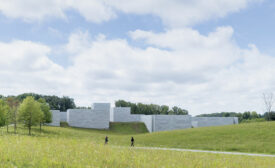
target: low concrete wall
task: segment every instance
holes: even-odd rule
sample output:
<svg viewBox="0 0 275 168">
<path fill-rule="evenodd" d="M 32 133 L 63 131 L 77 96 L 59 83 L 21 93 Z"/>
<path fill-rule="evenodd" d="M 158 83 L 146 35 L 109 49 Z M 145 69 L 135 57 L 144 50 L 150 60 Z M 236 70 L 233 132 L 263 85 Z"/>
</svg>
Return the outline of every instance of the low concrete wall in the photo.
<svg viewBox="0 0 275 168">
<path fill-rule="evenodd" d="M 50 123 L 47 125 L 54 126 L 60 126 L 60 111 L 58 110 L 50 110 L 52 114 L 52 123 Z"/>
<path fill-rule="evenodd" d="M 137 114 L 132 114 L 130 113 L 131 111 L 130 107 L 116 107 L 114 108 L 113 109 L 113 116 L 114 122 L 140 122 L 141 120 L 141 116 L 143 115 Z"/>
<path fill-rule="evenodd" d="M 110 114 L 110 110 L 102 109 L 92 109 L 94 110 L 88 109 L 69 109 L 67 112 L 67 116 L 68 124 L 73 127 L 87 128 L 104 129 L 108 129 L 109 127 Z"/>
<path fill-rule="evenodd" d="M 67 112 L 60 112 L 60 121 L 63 122 L 67 122 Z"/>
<path fill-rule="evenodd" d="M 152 126 L 152 132 L 164 131 L 173 130 L 189 128 L 191 128 L 191 116 L 189 115 L 153 115 Z"/>
<path fill-rule="evenodd" d="M 229 125 L 238 124 L 238 118 L 236 117 L 192 117 L 192 126 L 195 127 L 199 127 L 216 126 Z"/>
<path fill-rule="evenodd" d="M 139 120 L 145 124 L 147 128 L 150 133 L 152 132 L 152 115 L 141 115 L 140 118 L 141 116 L 141 120 Z"/>
</svg>

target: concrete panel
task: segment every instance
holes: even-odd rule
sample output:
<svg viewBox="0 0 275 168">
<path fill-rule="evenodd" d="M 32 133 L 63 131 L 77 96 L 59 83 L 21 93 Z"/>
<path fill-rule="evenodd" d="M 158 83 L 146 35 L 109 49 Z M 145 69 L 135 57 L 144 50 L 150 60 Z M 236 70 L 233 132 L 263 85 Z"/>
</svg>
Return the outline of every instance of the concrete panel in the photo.
<svg viewBox="0 0 275 168">
<path fill-rule="evenodd" d="M 201 127 L 216 126 L 229 125 L 238 124 L 238 118 L 236 117 L 192 117 L 192 126 L 195 127 Z"/>
<path fill-rule="evenodd" d="M 113 109 L 113 114 L 114 122 L 140 122 L 141 118 L 142 115 L 138 114 L 130 114 L 131 110 L 130 107 L 116 107 L 114 108 Z"/>
<path fill-rule="evenodd" d="M 191 128 L 191 116 L 189 115 L 153 115 L 152 124 L 152 132 L 164 131 L 173 130 L 189 128 Z"/>
<path fill-rule="evenodd" d="M 234 121 L 233 124 L 239 124 L 238 117 L 234 117 Z"/>
<path fill-rule="evenodd" d="M 91 108 L 93 109 L 91 110 L 106 110 L 110 111 L 111 104 L 109 103 L 93 103 Z"/>
<path fill-rule="evenodd" d="M 145 124 L 147 128 L 150 133 L 152 132 L 152 115 L 142 115 L 140 116 L 141 120 L 139 120 Z"/>
<path fill-rule="evenodd" d="M 52 116 L 52 123 L 50 123 L 47 125 L 54 126 L 60 126 L 60 111 L 58 110 L 51 110 Z"/>
<path fill-rule="evenodd" d="M 67 122 L 67 112 L 60 112 L 60 121 L 63 122 Z"/>
<path fill-rule="evenodd" d="M 87 128 L 104 129 L 108 129 L 109 127 L 110 114 L 110 110 L 108 110 L 101 108 L 103 109 L 92 109 L 94 110 L 88 109 L 70 109 L 67 111 L 68 115 L 68 124 L 73 127 Z"/>
<path fill-rule="evenodd" d="M 114 109 L 113 111 L 114 108 L 111 108 L 110 111 L 110 122 L 114 122 L 114 111 L 113 113 Z"/>
</svg>

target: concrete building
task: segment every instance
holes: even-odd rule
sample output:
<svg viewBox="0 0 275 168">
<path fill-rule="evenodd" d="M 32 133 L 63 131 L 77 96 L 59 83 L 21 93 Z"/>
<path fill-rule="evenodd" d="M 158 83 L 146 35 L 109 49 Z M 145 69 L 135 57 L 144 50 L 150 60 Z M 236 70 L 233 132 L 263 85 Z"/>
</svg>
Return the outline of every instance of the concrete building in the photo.
<svg viewBox="0 0 275 168">
<path fill-rule="evenodd" d="M 67 121 L 69 125 L 73 127 L 88 128 L 103 129 L 107 129 L 109 128 L 110 116 L 110 103 L 94 103 L 91 109 L 69 109 L 67 112 Z"/>
<path fill-rule="evenodd" d="M 135 114 L 131 114 L 131 110 L 130 107 L 117 107 L 111 108 L 110 103 L 94 103 L 91 109 L 70 109 L 65 112 L 61 112 L 57 110 L 52 110 L 53 116 L 53 122 L 49 125 L 59 126 L 60 121 L 66 121 L 70 126 L 75 127 L 85 128 L 104 129 L 109 129 L 109 122 L 143 122 L 146 126 L 149 132 L 167 131 L 171 130 L 182 129 L 197 127 L 216 126 L 238 124 L 238 117 L 193 117 L 189 115 L 151 115 Z"/>
<path fill-rule="evenodd" d="M 51 110 L 52 114 L 52 123 L 51 123 L 47 125 L 54 126 L 60 126 L 60 111 L 58 110 Z"/>
</svg>

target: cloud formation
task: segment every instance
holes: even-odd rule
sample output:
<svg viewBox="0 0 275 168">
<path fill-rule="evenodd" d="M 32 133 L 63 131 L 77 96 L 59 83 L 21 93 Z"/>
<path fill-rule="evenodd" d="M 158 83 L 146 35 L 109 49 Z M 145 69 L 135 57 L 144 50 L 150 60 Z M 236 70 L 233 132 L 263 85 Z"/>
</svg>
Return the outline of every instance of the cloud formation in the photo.
<svg viewBox="0 0 275 168">
<path fill-rule="evenodd" d="M 226 111 L 235 111 L 256 110 L 263 113 L 261 96 L 263 92 L 274 91 L 275 57 L 263 54 L 253 43 L 246 48 L 242 48 L 233 40 L 234 30 L 229 26 L 218 27 L 214 31 L 204 35 L 190 27 L 196 24 L 215 18 L 220 18 L 245 8 L 251 4 L 260 2 L 263 0 L 210 0 L 206 1 L 202 0 L 189 1 L 185 0 L 58 0 L 0 0 L 0 12 L 8 18 L 22 19 L 28 22 L 39 22 L 51 18 L 57 18 L 69 21 L 68 12 L 76 11 L 89 22 L 98 23 L 105 22 L 118 17 L 120 13 L 140 15 L 151 15 L 159 17 L 165 25 L 165 32 L 157 33 L 152 31 L 136 30 L 127 32 L 132 41 L 144 43 L 144 48 L 136 46 L 126 38 L 109 39 L 103 34 L 99 34 L 95 37 L 91 37 L 88 31 L 84 32 L 71 33 L 66 44 L 51 46 L 36 42 L 19 40 L 14 40 L 10 42 L 0 42 L 0 82 L 1 94 L 19 94 L 25 92 L 35 92 L 45 94 L 67 95 L 75 98 L 78 105 L 88 106 L 94 101 L 111 102 L 118 99 L 123 99 L 135 102 L 154 103 L 180 106 L 189 110 L 191 114 L 195 114 Z M 56 53 L 66 55 L 70 63 L 66 68 L 52 60 Z M 48 28 L 53 33 L 59 33 L 54 28 Z"/>
<path fill-rule="evenodd" d="M 66 68 L 59 65 L 50 60 L 51 48 L 42 44 L 25 41 L 15 41 L 8 43 L 0 43 L 1 70 L 0 71 L 1 77 L 0 81 L 1 93 L 6 94 L 17 94 L 28 91 L 37 92 L 47 94 L 68 95 L 74 97 L 79 105 L 89 105 L 94 101 L 113 101 L 119 99 L 124 99 L 136 102 L 154 103 L 176 105 L 186 108 L 193 114 L 212 112 L 255 110 L 262 112 L 262 106 L 261 94 L 266 91 L 274 90 L 274 78 L 275 70 L 273 66 L 275 62 L 275 58 L 261 53 L 253 44 L 247 48 L 240 48 L 232 38 L 234 30 L 230 27 L 220 27 L 207 35 L 203 35 L 194 30 L 186 28 L 174 30 L 168 30 L 163 33 L 156 33 L 137 30 L 129 33 L 130 37 L 136 40 L 142 40 L 149 45 L 144 49 L 133 46 L 125 39 L 116 39 L 108 40 L 102 34 L 92 39 L 87 32 L 79 32 L 71 35 L 67 43 L 59 49 L 71 55 L 72 64 Z"/>
<path fill-rule="evenodd" d="M 240 0 L 236 1 L 228 0 L 191 0 L 193 1 L 187 0 L 136 0 L 132 1 L 126 0 L 115 0 L 117 1 L 110 0 L 106 0 L 117 9 L 122 11 L 126 13 L 143 14 L 149 14 L 157 16 L 161 18 L 165 25 L 167 25 L 170 27 L 180 27 L 193 25 L 213 18 L 218 18 L 223 17 L 230 13 L 238 11 L 248 6 L 250 3 L 261 2 L 261 0 Z"/>
<path fill-rule="evenodd" d="M 81 15 L 88 21 L 99 23 L 110 19 L 115 17 L 115 13 L 104 1 L 96 0 L 50 0 L 10 0 L 8 1 L 4 0 L 0 0 L 0 11 L 6 16 L 10 18 L 18 18 L 22 19 L 27 22 L 38 21 L 42 21 L 48 18 L 56 18 L 67 19 L 66 11 L 72 10 L 77 11 Z"/>
<path fill-rule="evenodd" d="M 161 18 L 164 24 L 170 27 L 178 27 L 194 25 L 194 24 L 214 18 L 218 18 L 223 17 L 230 13 L 235 12 L 247 7 L 249 4 L 263 1 L 261 0 L 240 0 L 236 1 L 228 0 L 195 0 L 191 1 L 187 0 L 117 0 L 42 0 L 0 0 L 0 11 L 6 16 L 12 18 L 20 18 L 26 21 L 42 21 L 43 19 L 53 17 L 66 19 L 66 12 L 70 10 L 76 11 L 88 21 L 98 23 L 115 18 L 118 12 L 142 15 L 153 15 Z"/>
</svg>

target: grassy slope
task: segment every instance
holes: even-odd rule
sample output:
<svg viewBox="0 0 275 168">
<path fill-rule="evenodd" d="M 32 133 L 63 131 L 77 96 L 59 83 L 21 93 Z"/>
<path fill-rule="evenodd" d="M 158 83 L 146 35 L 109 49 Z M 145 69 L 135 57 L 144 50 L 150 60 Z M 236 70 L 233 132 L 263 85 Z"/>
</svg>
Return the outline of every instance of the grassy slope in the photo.
<svg viewBox="0 0 275 168">
<path fill-rule="evenodd" d="M 62 133 L 70 137 L 78 137 L 85 132 L 86 137 L 99 143 L 103 143 L 105 135 L 109 135 L 110 144 L 114 145 L 125 146 L 130 145 L 130 137 L 134 135 L 136 142 L 136 146 L 144 146 L 167 147 L 177 148 L 198 149 L 209 150 L 228 151 L 232 151 L 256 153 L 262 153 L 275 154 L 275 122 L 262 122 L 258 123 L 253 123 L 234 125 L 214 127 L 194 128 L 182 130 L 171 131 L 163 132 L 136 134 L 136 129 L 132 129 L 138 125 L 132 126 L 128 124 L 122 124 L 120 123 L 112 125 L 110 130 L 108 131 L 77 129 L 72 130 L 80 130 L 73 133 L 71 131 L 72 128 L 68 128 L 70 131 L 66 133 L 65 129 Z M 141 132 L 145 132 L 144 128 L 138 130 Z M 140 127 L 144 127 L 144 125 L 139 125 Z"/>
<path fill-rule="evenodd" d="M 40 135 L 38 128 L 34 129 L 33 136 L 27 136 L 27 129 L 20 129 L 17 135 L 5 133 L 5 128 L 0 129 L 0 167 L 48 167 L 123 167 L 148 167 L 152 168 L 157 167 L 227 167 L 256 167 L 271 168 L 275 162 L 275 158 L 236 156 L 216 154 L 197 153 L 168 151 L 139 150 L 124 148 L 115 148 L 109 145 L 105 146 L 103 144 L 105 135 L 109 135 L 111 144 L 129 144 L 130 137 L 134 132 L 130 129 L 122 134 L 114 131 L 107 131 L 71 128 L 44 127 L 44 131 Z M 146 140 L 149 144 L 153 141 L 155 137 L 166 137 L 168 132 L 151 134 L 134 134 L 139 143 Z M 189 132 L 189 130 L 171 132 L 170 136 L 174 136 L 174 140 L 178 141 L 178 132 Z M 118 124 L 111 129 L 118 130 L 126 126 Z M 146 139 L 151 136 L 153 139 Z M 159 144 L 163 141 L 157 141 Z"/>
<path fill-rule="evenodd" d="M 180 130 L 165 132 L 160 132 L 149 134 L 145 134 L 136 136 L 137 142 L 139 146 L 146 146 L 169 147 L 177 148 L 200 149 L 209 150 L 232 151 L 246 152 L 257 153 L 266 153 L 275 154 L 275 122 L 262 122 L 260 123 L 252 123 L 235 125 L 214 127 L 194 128 L 184 130 Z"/>
<path fill-rule="evenodd" d="M 137 122 L 135 123 L 121 123 L 118 122 L 114 123 L 110 123 L 110 131 L 114 133 L 121 134 L 134 134 L 147 133 L 148 131 L 144 123 Z"/>
<path fill-rule="evenodd" d="M 73 138 L 82 139 L 87 139 L 96 143 L 103 144 L 105 136 L 108 135 L 110 145 L 129 146 L 131 135 L 136 139 L 135 145 L 140 146 L 169 147 L 175 148 L 198 149 L 224 151 L 232 151 L 256 153 L 262 153 L 275 154 L 275 122 L 261 122 L 259 123 L 253 123 L 234 125 L 214 127 L 194 128 L 181 130 L 162 132 L 137 134 L 137 132 L 146 132 L 144 124 L 138 123 L 131 124 L 123 123 L 112 123 L 110 130 L 98 130 L 74 128 L 60 128 L 48 127 L 45 132 L 44 136 L 55 137 Z"/>
</svg>

